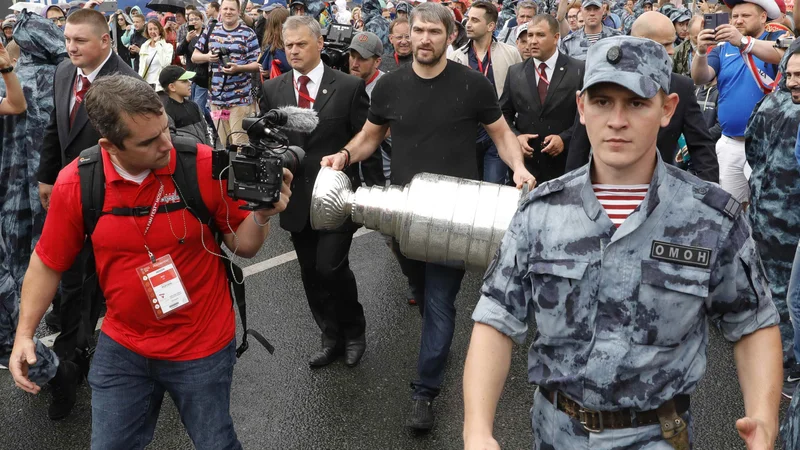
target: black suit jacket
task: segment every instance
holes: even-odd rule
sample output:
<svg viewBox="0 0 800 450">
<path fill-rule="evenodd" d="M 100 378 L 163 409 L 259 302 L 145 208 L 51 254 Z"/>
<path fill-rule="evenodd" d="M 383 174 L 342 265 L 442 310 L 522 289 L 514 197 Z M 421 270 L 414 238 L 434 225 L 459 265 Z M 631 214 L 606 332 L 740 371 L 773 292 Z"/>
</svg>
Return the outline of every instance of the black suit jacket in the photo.
<svg viewBox="0 0 800 450">
<path fill-rule="evenodd" d="M 369 108 L 369 100 L 363 80 L 325 66 L 323 75 L 313 108 L 318 113 L 319 123 L 316 129 L 310 134 L 288 133 L 290 142 L 304 149 L 306 154 L 301 166 L 295 174 L 292 184 L 292 197 L 285 211 L 281 213 L 280 222 L 281 227 L 291 232 L 301 232 L 308 223 L 312 191 L 319 170 L 322 157 L 338 152 L 360 131 L 366 121 Z M 263 95 L 260 105 L 263 112 L 283 106 L 297 106 L 292 70 L 278 77 L 264 82 L 263 87 Z M 353 165 L 346 171 L 354 187 L 361 186 L 358 174 L 358 165 Z"/>
<path fill-rule="evenodd" d="M 60 170 L 77 157 L 81 151 L 97 144 L 100 136 L 89 122 L 85 107 L 81 104 L 76 114 L 74 123 L 71 129 L 69 124 L 70 108 L 70 103 L 78 67 L 73 65 L 69 59 L 64 59 L 56 69 L 54 80 L 54 108 L 48 125 L 45 130 L 38 174 L 38 181 L 45 184 L 54 184 Z M 139 78 L 138 74 L 114 52 L 101 69 L 97 78 L 117 73 L 132 76 Z"/>
<path fill-rule="evenodd" d="M 580 90 L 583 82 L 584 66 L 583 62 L 559 53 L 544 104 L 540 100 L 537 87 L 538 78 L 533 57 L 510 67 L 500 103 L 504 115 L 515 134 L 539 134 L 538 138 L 530 142 L 535 151 L 531 158 L 525 158 L 526 167 L 540 183 L 564 175 L 571 134 L 571 129 L 577 109 L 575 98 L 576 91 Z M 555 157 L 541 153 L 543 138 L 555 134 L 559 135 L 564 143 L 564 151 Z"/>
<path fill-rule="evenodd" d="M 672 72 L 670 83 L 670 93 L 676 93 L 679 97 L 679 102 L 670 123 L 659 131 L 657 139 L 657 146 L 664 161 L 674 165 L 674 158 L 680 135 L 684 136 L 693 165 L 698 177 L 707 181 L 718 183 L 719 179 L 719 168 L 716 155 L 715 144 L 711 137 L 703 115 L 694 93 L 694 84 L 690 78 Z M 589 161 L 590 143 L 584 126 L 576 115 L 575 119 L 574 132 L 570 146 L 567 163 L 567 171 L 571 171 L 584 165 Z"/>
</svg>

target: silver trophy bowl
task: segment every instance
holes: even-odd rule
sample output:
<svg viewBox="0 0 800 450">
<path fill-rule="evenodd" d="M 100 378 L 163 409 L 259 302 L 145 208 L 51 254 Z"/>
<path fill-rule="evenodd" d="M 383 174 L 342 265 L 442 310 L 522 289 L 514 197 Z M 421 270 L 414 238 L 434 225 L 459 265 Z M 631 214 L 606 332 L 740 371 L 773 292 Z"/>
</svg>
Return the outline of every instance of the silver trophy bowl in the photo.
<svg viewBox="0 0 800 450">
<path fill-rule="evenodd" d="M 486 270 L 517 209 L 521 198 L 527 191 L 496 184 L 427 173 L 417 174 L 407 186 L 383 186 L 362 187 L 353 192 L 349 178 L 342 172 L 323 166 L 318 175 L 312 193 L 310 217 L 312 227 L 316 230 L 331 230 L 339 227 L 350 217 L 353 222 L 395 238 L 399 243 L 401 251 L 407 258 L 478 271 Z"/>
</svg>

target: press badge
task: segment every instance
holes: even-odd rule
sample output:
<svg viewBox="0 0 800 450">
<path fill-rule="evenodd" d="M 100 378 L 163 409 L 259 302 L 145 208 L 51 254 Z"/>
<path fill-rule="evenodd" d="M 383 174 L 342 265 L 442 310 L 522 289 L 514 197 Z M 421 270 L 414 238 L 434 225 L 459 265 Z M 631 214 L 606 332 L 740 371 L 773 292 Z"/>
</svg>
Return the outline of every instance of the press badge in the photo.
<svg viewBox="0 0 800 450">
<path fill-rule="evenodd" d="M 154 312 L 157 319 L 161 319 L 175 311 L 190 304 L 190 300 L 171 257 L 167 255 L 136 269 L 149 300 L 150 305 Z"/>
</svg>

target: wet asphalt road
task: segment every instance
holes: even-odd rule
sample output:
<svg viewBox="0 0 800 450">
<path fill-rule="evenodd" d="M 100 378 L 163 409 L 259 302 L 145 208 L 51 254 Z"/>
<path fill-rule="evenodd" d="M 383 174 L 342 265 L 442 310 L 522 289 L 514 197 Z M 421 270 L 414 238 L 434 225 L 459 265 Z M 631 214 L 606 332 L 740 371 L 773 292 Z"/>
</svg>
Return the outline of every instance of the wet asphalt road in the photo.
<svg viewBox="0 0 800 450">
<path fill-rule="evenodd" d="M 372 232 L 355 238 L 350 255 L 367 321 L 367 351 L 360 365 L 351 369 L 339 362 L 322 369 L 310 371 L 306 361 L 319 345 L 319 333 L 309 313 L 295 259 L 251 275 L 247 281 L 249 326 L 263 333 L 277 349 L 273 356 L 254 342 L 235 367 L 232 394 L 232 414 L 239 438 L 246 449 L 461 449 L 462 402 L 461 397 L 461 377 L 471 329 L 470 313 L 476 303 L 481 275 L 468 273 L 457 301 L 457 325 L 443 390 L 434 403 L 438 421 L 434 430 L 426 436 L 409 433 L 403 425 L 410 403 L 409 383 L 415 373 L 421 322 L 418 309 L 405 304 L 406 285 L 398 266 L 378 233 Z M 79 390 L 77 405 L 68 419 L 54 423 L 47 418 L 48 391 L 34 397 L 15 388 L 9 372 L 0 370 L 0 449 L 86 449 L 90 442 L 90 391 L 84 382 Z M 692 399 L 696 449 L 744 449 L 733 424 L 744 412 L 730 345 L 715 331 L 710 338 L 708 373 Z M 516 347 L 511 370 L 495 422 L 495 435 L 504 449 L 530 449 L 529 410 L 534 389 L 526 383 L 525 347 Z M 193 448 L 172 402 L 164 401 L 151 449 L 180 449 Z M 293 251 L 286 233 L 276 227 L 259 255 L 243 265 L 265 261 Z M 51 333 L 42 325 L 40 335 Z"/>
</svg>

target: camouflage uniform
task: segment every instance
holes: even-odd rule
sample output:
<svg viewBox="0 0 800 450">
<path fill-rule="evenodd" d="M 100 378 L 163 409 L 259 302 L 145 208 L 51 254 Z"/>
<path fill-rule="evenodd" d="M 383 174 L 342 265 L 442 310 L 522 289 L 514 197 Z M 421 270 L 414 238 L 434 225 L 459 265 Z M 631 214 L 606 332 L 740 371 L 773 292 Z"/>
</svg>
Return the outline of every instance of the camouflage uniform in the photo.
<svg viewBox="0 0 800 450">
<path fill-rule="evenodd" d="M 558 48 L 560 52 L 568 56 L 581 60 L 585 60 L 588 49 L 591 45 L 586 38 L 585 29 L 582 28 L 562 38 L 559 44 Z M 600 40 L 610 37 L 620 35 L 621 32 L 612 28 L 603 25 Z"/>
<path fill-rule="evenodd" d="M 690 54 L 693 50 L 690 40 L 686 40 L 678 45 L 675 49 L 673 57 L 673 72 L 684 76 L 691 77 Z"/>
<path fill-rule="evenodd" d="M 390 54 L 394 53 L 394 49 L 389 39 L 389 29 L 391 22 L 382 16 L 382 10 L 378 0 L 365 0 L 362 4 L 362 19 L 364 23 L 363 31 L 371 32 L 377 35 L 380 39 L 383 45 L 384 50 L 384 54 Z"/>
<path fill-rule="evenodd" d="M 20 15 L 14 30 L 15 40 L 21 49 L 16 69 L 28 107 L 26 114 L 11 116 L 0 116 L 0 146 L 3 150 L 3 156 L 0 160 L 0 264 L 0 364 L 8 366 L 8 359 L 13 345 L 18 316 L 20 287 L 32 252 L 44 222 L 44 212 L 38 196 L 38 185 L 36 181 L 43 135 L 54 107 L 53 81 L 56 67 L 66 55 L 63 32 L 50 21 L 36 14 L 26 12 Z M 54 353 L 37 340 L 37 364 L 29 369 L 30 379 L 40 385 L 55 375 L 58 361 Z M 0 96 L 5 96 L 5 86 L 1 86 Z"/>
<path fill-rule="evenodd" d="M 747 211 L 753 228 L 753 237 L 762 256 L 773 299 L 781 317 L 781 333 L 785 358 L 790 358 L 794 335 L 786 302 L 787 288 L 800 235 L 800 208 L 786 206 L 800 204 L 800 180 L 793 151 L 800 119 L 800 106 L 793 103 L 785 82 L 781 81 L 779 90 L 765 97 L 755 106 L 745 133 L 745 152 L 752 171 L 749 181 L 751 193 L 751 205 Z M 789 57 L 800 50 L 800 40 L 786 52 L 779 68 L 785 81 L 785 70 Z"/>
<path fill-rule="evenodd" d="M 783 423 L 780 429 L 780 435 L 783 442 L 784 450 L 800 450 L 800 395 L 796 394 L 793 397 L 788 409 Z"/>
<path fill-rule="evenodd" d="M 709 318 L 718 320 L 724 337 L 732 342 L 778 321 L 750 228 L 739 203 L 719 187 L 664 163 L 659 156 L 644 202 L 616 229 L 594 194 L 589 172 L 590 164 L 536 188 L 519 208 L 485 277 L 481 295 L 472 319 L 489 325 L 522 345 L 530 324 L 537 329 L 528 357 L 528 382 L 563 394 L 591 410 L 614 411 L 629 408 L 639 411 L 654 409 L 678 395 L 692 393 L 705 373 Z M 650 40 L 617 36 L 600 42 L 589 51 L 584 86 L 613 81 L 643 97 L 652 98 L 660 88 L 668 93 L 671 63 L 663 46 Z M 538 393 L 532 410 L 535 448 L 668 449 L 657 425 L 589 433 L 575 420 L 554 411 L 552 404 Z"/>
</svg>

